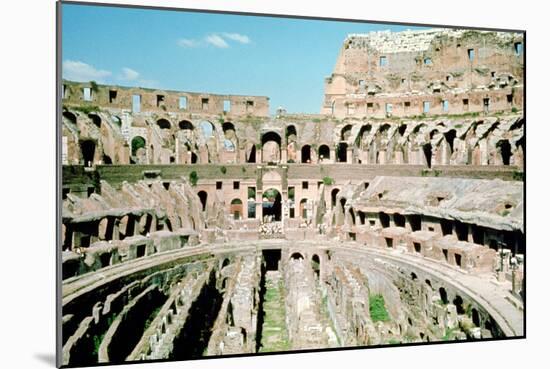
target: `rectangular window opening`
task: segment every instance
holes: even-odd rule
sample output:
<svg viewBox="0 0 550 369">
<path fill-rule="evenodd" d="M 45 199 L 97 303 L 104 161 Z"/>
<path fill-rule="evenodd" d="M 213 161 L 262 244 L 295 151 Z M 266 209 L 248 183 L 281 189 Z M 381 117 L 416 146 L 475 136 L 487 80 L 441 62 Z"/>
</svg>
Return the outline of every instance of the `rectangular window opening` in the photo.
<svg viewBox="0 0 550 369">
<path fill-rule="evenodd" d="M 164 105 L 165 97 L 164 95 L 156 95 L 156 106 L 159 107 L 163 105 Z"/>
<path fill-rule="evenodd" d="M 475 54 L 474 49 L 468 49 L 467 51 L 469 60 L 472 61 L 474 60 L 475 56 Z"/>
<path fill-rule="evenodd" d="M 226 113 L 231 111 L 231 101 L 229 100 L 224 100 L 223 103 L 223 111 Z"/>
<path fill-rule="evenodd" d="M 307 181 L 303 181 L 302 184 L 302 189 L 308 189 L 308 187 L 309 183 Z"/>
<path fill-rule="evenodd" d="M 116 102 L 117 96 L 117 91 L 115 90 L 109 90 L 109 103 L 113 104 L 114 103 Z"/>
<path fill-rule="evenodd" d="M 448 112 L 449 108 L 449 105 L 448 100 L 443 100 L 442 103 L 443 112 Z"/>
<path fill-rule="evenodd" d="M 234 181 L 233 184 L 233 189 L 236 190 L 240 189 L 240 182 L 236 181 Z"/>
<path fill-rule="evenodd" d="M 187 97 L 185 96 L 180 96 L 179 99 L 179 109 L 187 109 Z"/>
<path fill-rule="evenodd" d="M 221 190 L 222 188 L 222 181 L 217 181 L 216 184 L 216 188 L 217 190 Z"/>
<path fill-rule="evenodd" d="M 382 67 L 387 66 L 388 63 L 387 58 L 386 56 L 380 56 L 379 63 L 380 66 Z"/>
<path fill-rule="evenodd" d="M 84 87 L 83 90 L 83 97 L 84 101 L 92 101 L 92 91 L 90 87 Z"/>
<path fill-rule="evenodd" d="M 141 96 L 139 95 L 133 95 L 132 98 L 132 112 L 135 113 L 139 113 L 141 110 Z"/>
<path fill-rule="evenodd" d="M 423 104 L 423 113 L 428 113 L 430 109 L 430 103 L 428 101 L 424 101 Z"/>
<path fill-rule="evenodd" d="M 209 99 L 207 98 L 202 98 L 201 101 L 202 106 L 202 110 L 207 110 L 209 106 Z"/>
</svg>

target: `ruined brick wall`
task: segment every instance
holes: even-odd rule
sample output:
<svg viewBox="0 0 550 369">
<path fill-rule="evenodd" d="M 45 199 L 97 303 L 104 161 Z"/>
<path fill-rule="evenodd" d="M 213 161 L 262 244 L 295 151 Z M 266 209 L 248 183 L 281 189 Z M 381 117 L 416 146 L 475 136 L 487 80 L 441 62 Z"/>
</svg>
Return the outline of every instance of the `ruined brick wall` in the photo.
<svg viewBox="0 0 550 369">
<path fill-rule="evenodd" d="M 62 104 L 67 105 L 99 106 L 108 108 L 134 110 L 134 99 L 139 100 L 139 111 L 154 113 L 160 113 L 170 111 L 206 114 L 220 114 L 232 117 L 249 115 L 264 116 L 269 115 L 269 98 L 262 96 L 234 95 L 227 95 L 178 91 L 132 87 L 101 85 L 91 82 L 81 83 L 65 80 L 62 84 Z M 180 104 L 180 98 L 184 99 Z"/>
<path fill-rule="evenodd" d="M 342 118 L 348 116 L 357 117 L 412 116 L 417 115 L 462 114 L 470 112 L 488 112 L 518 110 L 523 109 L 523 35 L 518 33 L 492 32 L 461 30 L 434 29 L 425 31 L 383 32 L 373 32 L 368 34 L 350 35 L 346 38 L 337 59 L 333 73 L 325 81 L 325 97 L 320 113 Z"/>
</svg>

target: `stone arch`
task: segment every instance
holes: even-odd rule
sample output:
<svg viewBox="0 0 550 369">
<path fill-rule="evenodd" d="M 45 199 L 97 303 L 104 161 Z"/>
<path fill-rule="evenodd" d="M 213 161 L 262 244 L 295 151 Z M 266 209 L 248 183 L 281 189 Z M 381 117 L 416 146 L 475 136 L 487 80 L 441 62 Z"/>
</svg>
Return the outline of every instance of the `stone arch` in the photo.
<svg viewBox="0 0 550 369">
<path fill-rule="evenodd" d="M 207 120 L 204 120 L 199 123 L 200 127 L 203 137 L 207 139 L 214 136 L 215 134 L 215 127 L 211 122 Z"/>
<path fill-rule="evenodd" d="M 320 278 L 320 274 L 321 264 L 320 258 L 317 254 L 313 254 L 311 260 L 312 269 L 318 280 Z"/>
<path fill-rule="evenodd" d="M 337 196 L 340 190 L 339 188 L 333 188 L 331 192 L 331 203 L 332 207 L 335 207 L 336 205 Z"/>
<path fill-rule="evenodd" d="M 295 252 L 290 255 L 289 259 L 298 260 L 304 260 L 304 255 L 303 257 L 302 253 L 298 252 Z"/>
<path fill-rule="evenodd" d="M 241 199 L 237 198 L 236 198 L 231 201 L 230 210 L 230 212 L 235 220 L 239 220 L 243 218 L 243 203 Z"/>
<path fill-rule="evenodd" d="M 365 146 L 367 142 L 367 136 L 370 134 L 372 127 L 370 124 L 366 124 L 361 127 L 361 128 L 358 135 L 357 136 L 356 142 L 356 146 L 362 149 L 365 149 Z"/>
<path fill-rule="evenodd" d="M 347 152 L 348 144 L 345 142 L 341 142 L 338 144 L 337 151 L 337 162 L 346 163 L 347 161 Z"/>
<path fill-rule="evenodd" d="M 141 136 L 134 136 L 131 141 L 131 154 L 132 156 L 136 156 L 138 152 L 139 149 L 146 149 L 146 139 Z"/>
<path fill-rule="evenodd" d="M 297 140 L 297 131 L 295 126 L 293 125 L 288 125 L 286 128 L 285 132 L 285 136 L 287 144 L 291 143 L 292 142 L 296 142 Z"/>
<path fill-rule="evenodd" d="M 197 193 L 197 194 L 199 197 L 202 207 L 202 211 L 205 211 L 207 206 L 207 202 L 208 196 L 207 192 L 203 190 L 202 190 Z"/>
<path fill-rule="evenodd" d="M 96 150 L 96 142 L 92 140 L 82 140 L 84 141 L 80 141 L 80 147 L 83 161 L 85 166 L 89 166 L 94 163 L 95 154 Z"/>
<path fill-rule="evenodd" d="M 179 130 L 180 129 L 184 131 L 184 130 L 193 131 L 195 130 L 195 126 L 190 121 L 186 120 L 183 120 L 178 123 Z"/>
<path fill-rule="evenodd" d="M 281 138 L 279 134 L 273 131 L 269 131 L 262 135 L 261 144 L 262 142 L 262 162 L 267 163 L 273 162 L 278 163 L 281 157 Z"/>
<path fill-rule="evenodd" d="M 341 130 L 340 135 L 340 140 L 343 141 L 348 141 L 351 135 L 352 126 L 351 124 L 347 124 L 349 125 L 345 125 Z"/>
<path fill-rule="evenodd" d="M 97 128 L 101 128 L 101 125 L 102 121 L 98 114 L 89 113 L 91 114 L 88 114 L 88 117 Z"/>
<path fill-rule="evenodd" d="M 76 125 L 77 123 L 77 119 L 76 115 L 71 112 L 67 111 L 64 111 L 62 115 L 65 118 L 71 123 Z"/>
<path fill-rule="evenodd" d="M 319 146 L 318 153 L 319 161 L 321 162 L 324 160 L 326 160 L 330 159 L 330 149 L 328 145 L 324 144 L 323 144 Z"/>
<path fill-rule="evenodd" d="M 501 140 L 497 142 L 496 147 L 499 154 L 502 165 L 510 165 L 510 159 L 512 155 L 511 145 L 510 144 L 508 140 Z"/>
<path fill-rule="evenodd" d="M 263 192 L 262 209 L 262 213 L 264 217 L 266 216 L 271 217 L 275 221 L 281 221 L 282 199 L 281 192 L 275 188 L 268 188 Z"/>
<path fill-rule="evenodd" d="M 157 126 L 161 129 L 170 129 L 172 125 L 167 119 L 163 118 L 156 120 L 156 122 Z"/>
<path fill-rule="evenodd" d="M 306 144 L 307 145 L 303 145 L 301 149 L 301 162 L 304 163 L 311 163 L 312 160 L 311 155 L 311 146 Z"/>
</svg>

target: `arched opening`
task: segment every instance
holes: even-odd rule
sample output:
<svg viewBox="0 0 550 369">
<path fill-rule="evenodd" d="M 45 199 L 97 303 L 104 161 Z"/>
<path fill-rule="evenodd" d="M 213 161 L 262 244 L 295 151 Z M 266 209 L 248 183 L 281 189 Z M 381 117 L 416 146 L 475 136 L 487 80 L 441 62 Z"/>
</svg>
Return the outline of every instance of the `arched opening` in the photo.
<svg viewBox="0 0 550 369">
<path fill-rule="evenodd" d="M 164 119 L 160 119 L 156 122 L 160 129 L 169 129 L 171 128 L 171 124 L 168 120 L 163 118 Z"/>
<path fill-rule="evenodd" d="M 297 140 L 297 133 L 296 129 L 294 125 L 288 125 L 286 129 L 285 136 L 287 144 L 291 143 L 292 142 L 296 142 Z"/>
<path fill-rule="evenodd" d="M 421 225 L 421 216 L 416 214 L 412 214 L 414 215 L 409 215 L 408 217 L 412 232 L 421 230 L 422 223 Z"/>
<path fill-rule="evenodd" d="M 456 137 L 456 130 L 453 129 L 443 134 L 445 138 L 445 139 L 449 146 L 451 155 L 454 151 L 454 140 Z"/>
<path fill-rule="evenodd" d="M 429 169 L 430 167 L 431 169 L 432 151 L 432 147 L 430 143 L 429 143 L 422 145 L 423 154 L 424 152 L 425 161 Z"/>
<path fill-rule="evenodd" d="M 457 314 L 463 315 L 465 312 L 463 305 L 463 300 L 460 295 L 456 295 L 456 296 L 453 300 L 453 304 L 455 305 L 457 312 Z"/>
<path fill-rule="evenodd" d="M 510 165 L 511 150 L 511 146 L 508 140 L 501 140 L 497 142 L 496 147 L 498 150 L 501 157 L 502 164 L 505 165 Z"/>
<path fill-rule="evenodd" d="M 417 275 L 413 272 L 411 272 L 411 279 L 414 281 L 418 279 Z"/>
<path fill-rule="evenodd" d="M 389 215 L 383 212 L 380 212 L 379 215 L 381 226 L 384 228 L 386 228 L 390 226 L 390 219 Z"/>
<path fill-rule="evenodd" d="M 197 157 L 196 153 L 192 152 L 191 155 L 191 162 L 192 164 L 196 164 L 198 161 L 198 155 Z"/>
<path fill-rule="evenodd" d="M 357 224 L 356 223 L 355 213 L 353 209 L 353 208 L 350 207 L 349 210 L 350 218 L 352 226 L 353 225 Z"/>
<path fill-rule="evenodd" d="M 398 131 L 399 135 L 402 136 L 404 135 L 407 129 L 407 125 L 405 124 L 403 124 L 399 126 Z"/>
<path fill-rule="evenodd" d="M 453 224 L 451 220 L 445 219 L 441 219 L 440 222 L 441 229 L 442 231 L 442 235 L 451 235 L 453 232 Z"/>
<path fill-rule="evenodd" d="M 480 326 L 480 318 L 478 310 L 474 308 L 473 307 L 471 311 L 472 317 L 472 321 L 475 326 L 478 327 Z"/>
<path fill-rule="evenodd" d="M 206 210 L 207 202 L 208 195 L 206 191 L 202 190 L 203 191 L 199 191 L 198 194 L 200 201 L 202 205 L 202 211 L 204 211 Z"/>
<path fill-rule="evenodd" d="M 368 135 L 369 135 L 372 128 L 371 124 L 367 124 L 362 126 L 357 137 L 356 141 L 356 145 L 361 148 L 364 148 L 364 146 L 367 142 Z"/>
<path fill-rule="evenodd" d="M 403 215 L 396 213 L 395 212 L 394 217 L 395 226 L 400 227 L 405 227 L 405 218 Z"/>
<path fill-rule="evenodd" d="M 230 136 L 233 132 L 233 136 L 235 133 L 235 127 L 233 123 L 229 122 L 224 122 L 222 126 L 223 131 L 226 136 L 229 134 Z"/>
<path fill-rule="evenodd" d="M 331 206 L 334 207 L 336 206 L 336 202 L 337 196 L 340 190 L 341 189 L 335 188 L 331 191 Z"/>
<path fill-rule="evenodd" d="M 448 304 L 447 292 L 446 292 L 445 288 L 441 287 L 440 286 L 439 291 L 440 299 L 443 305 L 444 304 Z"/>
<path fill-rule="evenodd" d="M 138 150 L 140 149 L 144 149 L 145 150 L 146 145 L 146 141 L 143 137 L 139 136 L 135 136 L 131 141 L 131 148 L 132 156 L 136 156 L 138 154 Z"/>
<path fill-rule="evenodd" d="M 337 153 L 337 161 L 339 162 L 346 163 L 347 161 L 347 152 L 348 144 L 344 142 L 342 142 L 338 144 Z"/>
<path fill-rule="evenodd" d="M 222 263 L 220 270 L 224 268 L 230 264 L 230 262 L 229 258 L 225 258 Z"/>
<path fill-rule="evenodd" d="M 329 146 L 325 145 L 321 145 L 318 150 L 318 153 L 319 161 L 330 159 L 330 150 Z"/>
<path fill-rule="evenodd" d="M 295 253 L 291 254 L 290 259 L 295 260 L 303 260 L 304 258 L 302 254 L 298 252 L 293 252 Z"/>
<path fill-rule="evenodd" d="M 316 254 L 315 253 L 312 257 L 311 264 L 312 264 L 312 268 L 317 279 L 319 279 L 320 275 L 320 259 L 318 255 Z"/>
<path fill-rule="evenodd" d="M 250 148 L 250 150 L 247 157 L 247 162 L 250 163 L 255 163 L 256 161 L 256 147 L 253 143 Z"/>
<path fill-rule="evenodd" d="M 304 163 L 311 163 L 311 146 L 309 145 L 303 145 L 301 149 L 301 162 Z"/>
<path fill-rule="evenodd" d="M 347 125 L 341 129 L 340 140 L 343 141 L 348 141 L 349 138 L 351 134 L 352 127 L 351 125 Z"/>
<path fill-rule="evenodd" d="M 235 220 L 239 220 L 242 219 L 243 213 L 243 204 L 241 200 L 239 199 L 234 199 L 231 201 L 231 205 L 230 212 Z"/>
<path fill-rule="evenodd" d="M 278 163 L 280 160 L 281 154 L 280 156 L 281 138 L 277 133 L 271 131 L 266 133 L 262 137 L 262 162 L 267 163 Z"/>
<path fill-rule="evenodd" d="M 212 123 L 208 121 L 201 121 L 200 126 L 200 127 L 203 137 L 207 138 L 207 139 L 214 136 L 214 133 L 215 129 Z"/>
<path fill-rule="evenodd" d="M 102 163 L 104 164 L 108 164 L 108 165 L 112 164 L 112 160 L 111 157 L 105 154 L 104 154 L 102 158 Z"/>
<path fill-rule="evenodd" d="M 85 166 L 91 166 L 93 163 L 95 153 L 96 145 L 94 141 L 90 140 L 80 141 L 80 146 L 84 163 Z"/>
<path fill-rule="evenodd" d="M 300 215 L 302 218 L 303 219 L 307 219 L 308 217 L 307 201 L 309 201 L 305 198 L 304 198 L 300 200 L 299 209 Z"/>
<path fill-rule="evenodd" d="M 183 120 L 178 123 L 179 130 L 188 130 L 192 131 L 194 130 L 194 126 L 193 125 L 190 121 L 184 120 Z"/>
<path fill-rule="evenodd" d="M 70 112 L 66 111 L 63 112 L 63 117 L 67 119 L 70 123 L 75 124 L 77 123 L 77 119 L 76 115 Z"/>
<path fill-rule="evenodd" d="M 272 188 L 264 191 L 263 195 L 262 208 L 264 221 L 281 221 L 281 202 L 282 198 L 280 192 L 277 190 Z"/>
<path fill-rule="evenodd" d="M 96 114 L 88 114 L 88 117 L 97 128 L 101 128 L 101 118 Z"/>
</svg>

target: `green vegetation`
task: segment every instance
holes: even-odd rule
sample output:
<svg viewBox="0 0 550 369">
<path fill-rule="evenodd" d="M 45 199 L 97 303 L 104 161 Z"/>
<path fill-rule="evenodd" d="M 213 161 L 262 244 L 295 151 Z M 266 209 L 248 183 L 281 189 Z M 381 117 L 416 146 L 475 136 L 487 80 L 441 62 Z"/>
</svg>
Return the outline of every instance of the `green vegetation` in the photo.
<svg viewBox="0 0 550 369">
<path fill-rule="evenodd" d="M 136 136 L 131 142 L 131 151 L 132 155 L 135 155 L 138 149 L 143 148 L 145 148 L 146 144 L 145 140 L 141 137 L 140 136 Z"/>
<path fill-rule="evenodd" d="M 323 178 L 323 183 L 326 185 L 333 185 L 334 183 L 334 179 L 330 177 L 326 176 L 324 177 Z"/>
<path fill-rule="evenodd" d="M 224 166 L 220 167 L 220 170 L 222 174 L 226 174 L 227 170 L 228 169 Z"/>
<path fill-rule="evenodd" d="M 94 81 L 90 81 L 91 90 L 95 93 L 99 92 L 98 91 L 98 84 Z"/>
<path fill-rule="evenodd" d="M 514 171 L 512 174 L 513 181 L 514 180 L 519 181 L 523 181 L 524 179 L 524 173 L 520 171 Z"/>
<path fill-rule="evenodd" d="M 511 113 L 517 113 L 518 112 L 518 108 L 516 107 L 512 107 L 511 111 L 513 112 Z"/>
<path fill-rule="evenodd" d="M 248 198 L 252 198 L 255 199 L 255 195 L 256 197 L 255 191 L 252 187 L 248 187 L 248 192 L 247 194 Z"/>
<path fill-rule="evenodd" d="M 372 321 L 376 322 L 380 321 L 385 322 L 390 320 L 390 317 L 385 307 L 384 297 L 380 294 L 371 294 L 369 297 L 369 309 Z"/>
<path fill-rule="evenodd" d="M 102 334 L 98 335 L 94 335 L 92 339 L 94 348 L 93 350 L 93 354 L 94 356 L 98 355 L 99 349 L 100 346 L 106 332 L 106 328 L 104 332 Z M 116 314 L 110 315 L 107 319 L 106 327 L 108 327 L 110 327 L 116 318 Z"/>
<path fill-rule="evenodd" d="M 189 175 L 189 180 L 191 184 L 193 187 L 196 186 L 199 178 L 198 179 L 198 175 L 196 171 L 192 171 Z"/>
<path fill-rule="evenodd" d="M 450 341 L 454 336 L 454 330 L 450 328 L 447 327 L 445 331 L 445 335 L 442 338 L 443 341 Z"/>
<path fill-rule="evenodd" d="M 260 352 L 288 351 L 291 347 L 288 336 L 285 319 L 286 315 L 285 309 L 283 285 L 281 280 L 277 283 L 267 278 L 266 283 L 266 288 L 264 296 L 264 319 L 262 327 L 262 334 Z"/>
<path fill-rule="evenodd" d="M 100 110 L 98 106 L 92 105 L 83 105 L 79 106 L 71 107 L 72 109 L 83 113 L 87 115 L 93 112 L 97 112 Z"/>
</svg>

